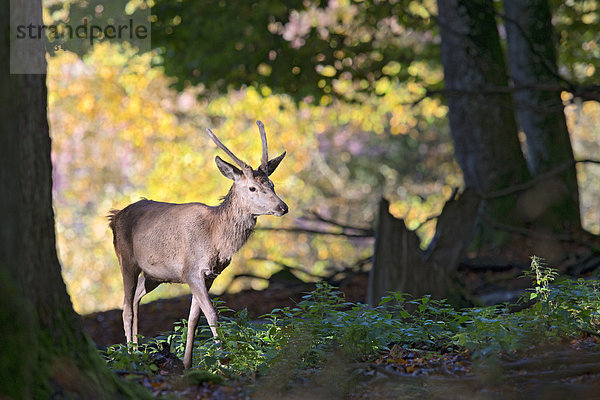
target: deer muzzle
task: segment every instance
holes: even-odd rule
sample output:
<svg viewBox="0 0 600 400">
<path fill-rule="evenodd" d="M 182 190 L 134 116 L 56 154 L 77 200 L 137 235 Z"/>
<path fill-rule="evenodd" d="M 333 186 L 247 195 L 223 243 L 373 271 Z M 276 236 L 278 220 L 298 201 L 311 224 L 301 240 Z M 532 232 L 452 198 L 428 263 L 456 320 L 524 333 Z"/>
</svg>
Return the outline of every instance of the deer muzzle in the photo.
<svg viewBox="0 0 600 400">
<path fill-rule="evenodd" d="M 288 213 L 289 209 L 287 205 L 287 204 L 282 201 L 277 207 L 276 211 L 276 215 L 278 216 L 282 216 Z"/>
</svg>

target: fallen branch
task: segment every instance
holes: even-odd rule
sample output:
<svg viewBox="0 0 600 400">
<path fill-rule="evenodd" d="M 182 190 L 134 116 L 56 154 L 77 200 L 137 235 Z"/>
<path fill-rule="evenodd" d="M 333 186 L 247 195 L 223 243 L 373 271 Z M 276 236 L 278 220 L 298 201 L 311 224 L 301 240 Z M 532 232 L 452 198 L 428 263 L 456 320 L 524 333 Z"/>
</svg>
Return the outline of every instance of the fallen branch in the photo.
<svg viewBox="0 0 600 400">
<path fill-rule="evenodd" d="M 580 352 L 570 352 L 566 354 L 554 354 L 549 357 L 529 358 L 510 361 L 502 361 L 500 364 L 504 370 L 520 370 L 527 369 L 531 370 L 540 369 L 547 369 L 551 367 L 562 366 L 573 364 L 593 364 L 599 366 L 600 354 L 599 352 L 582 353 Z"/>
<path fill-rule="evenodd" d="M 436 375 L 429 375 L 421 374 L 419 375 L 403 373 L 386 367 L 374 364 L 370 364 L 369 367 L 391 378 L 410 381 L 412 382 L 425 380 L 432 381 L 442 382 L 461 381 L 472 381 L 478 378 L 474 375 L 459 375 L 455 376 L 451 375 L 450 376 Z"/>
<path fill-rule="evenodd" d="M 511 374 L 506 374 L 502 376 L 503 379 L 507 379 L 513 382 L 518 381 L 537 380 L 552 381 L 584 375 L 600 373 L 600 363 L 596 362 L 595 363 L 579 364 L 569 364 L 567 369 L 565 365 L 555 365 L 556 370 L 537 371 L 529 372 L 531 371 L 519 370 L 518 372 Z"/>
</svg>

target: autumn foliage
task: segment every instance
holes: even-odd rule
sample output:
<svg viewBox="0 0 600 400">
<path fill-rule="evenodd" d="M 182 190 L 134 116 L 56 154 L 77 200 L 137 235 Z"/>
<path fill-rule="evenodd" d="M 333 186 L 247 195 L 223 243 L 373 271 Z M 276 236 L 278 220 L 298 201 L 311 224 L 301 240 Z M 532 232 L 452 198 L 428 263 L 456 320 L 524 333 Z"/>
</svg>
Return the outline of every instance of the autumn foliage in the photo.
<svg viewBox="0 0 600 400">
<path fill-rule="evenodd" d="M 101 43 L 82 59 L 71 53 L 60 52 L 49 60 L 49 116 L 53 148 L 55 202 L 59 251 L 64 275 L 77 312 L 84 312 L 121 306 L 121 279 L 105 217 L 110 209 L 122 207 L 142 197 L 171 202 L 199 201 L 215 205 L 227 191 L 230 183 L 217 172 L 213 159 L 219 152 L 203 133 L 210 126 L 240 157 L 259 163 L 260 142 L 254 123 L 257 118 L 265 122 L 269 136 L 269 147 L 275 152 L 285 150 L 289 153 L 273 178 L 280 194 L 290 206 L 290 214 L 280 221 L 266 216 L 259 219 L 259 226 L 290 226 L 315 227 L 312 221 L 298 218 L 311 216 L 311 211 L 351 226 L 372 227 L 378 199 L 383 194 L 392 200 L 392 213 L 403 218 L 426 241 L 430 239 L 436 224 L 426 218 L 437 214 L 454 187 L 462 185 L 460 171 L 453 158 L 444 105 L 436 98 L 423 98 L 425 81 L 412 79 L 390 85 L 361 102 L 297 102 L 285 95 L 272 94 L 268 87 L 248 87 L 217 96 L 199 84 L 177 92 L 161 68 L 151 66 L 153 54 L 138 55 L 131 48 Z M 215 284 L 214 291 L 265 287 L 265 280 L 244 278 L 231 282 L 233 275 L 243 272 L 268 277 L 284 265 L 295 266 L 317 275 L 325 275 L 350 266 L 371 253 L 371 238 L 351 241 L 336 235 L 316 235 L 259 230 Z M 591 157 L 598 146 L 593 134 L 600 118 L 600 106 L 592 102 L 566 107 L 577 157 Z M 582 206 L 587 228 L 598 231 L 598 210 L 591 205 L 598 201 L 599 189 L 592 166 L 580 166 Z M 407 71 L 420 77 L 440 73 L 417 61 Z M 182 292 L 184 287 L 166 286 L 149 299 Z M 311 279 L 310 275 L 298 274 L 303 279 Z"/>
</svg>

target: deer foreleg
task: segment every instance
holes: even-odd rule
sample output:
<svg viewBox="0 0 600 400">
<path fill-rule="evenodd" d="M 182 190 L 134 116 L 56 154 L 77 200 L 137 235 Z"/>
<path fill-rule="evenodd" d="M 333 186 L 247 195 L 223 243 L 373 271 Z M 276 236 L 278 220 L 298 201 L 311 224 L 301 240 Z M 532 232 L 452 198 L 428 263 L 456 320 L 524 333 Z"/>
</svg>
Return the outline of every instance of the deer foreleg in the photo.
<svg viewBox="0 0 600 400">
<path fill-rule="evenodd" d="M 188 333 L 184 358 L 184 368 L 190 368 L 191 366 L 195 331 L 200 313 L 201 310 L 205 316 L 208 324 L 215 338 L 217 337 L 217 332 L 216 328 L 217 320 L 217 315 L 212 305 L 205 282 L 201 277 L 198 281 L 189 281 L 189 285 L 193 295 L 189 318 L 188 321 Z"/>
<path fill-rule="evenodd" d="M 192 288 L 192 292 L 197 299 L 199 306 L 203 313 L 212 332 L 214 337 L 217 338 L 217 315 L 210 298 L 208 292 L 205 282 L 204 284 L 198 285 L 197 292 L 195 292 Z"/>
<path fill-rule="evenodd" d="M 190 310 L 188 321 L 187 334 L 187 338 L 184 356 L 184 368 L 188 369 L 191 368 L 192 363 L 193 349 L 194 340 L 195 332 L 197 324 L 200 314 L 200 308 L 197 300 L 195 295 L 193 295 Z"/>
</svg>

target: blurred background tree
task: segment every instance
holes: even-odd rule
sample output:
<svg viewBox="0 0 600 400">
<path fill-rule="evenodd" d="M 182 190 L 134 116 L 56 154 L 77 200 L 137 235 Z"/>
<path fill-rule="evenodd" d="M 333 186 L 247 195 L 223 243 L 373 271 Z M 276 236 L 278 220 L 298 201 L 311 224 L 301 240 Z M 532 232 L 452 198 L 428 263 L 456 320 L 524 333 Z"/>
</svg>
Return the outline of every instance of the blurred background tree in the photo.
<svg viewBox="0 0 600 400">
<path fill-rule="evenodd" d="M 59 247 L 66 279 L 78 312 L 119 306 L 121 301 L 120 277 L 104 215 L 111 207 L 119 208 L 142 196 L 165 201 L 216 201 L 227 189 L 227 182 L 217 174 L 213 161 L 216 150 L 202 134 L 210 126 L 239 154 L 251 159 L 260 146 L 253 124 L 257 118 L 265 122 L 273 149 L 285 149 L 289 154 L 274 178 L 292 213 L 282 221 L 263 218 L 259 226 L 293 226 L 343 233 L 341 228 L 314 221 L 314 213 L 343 225 L 373 228 L 379 198 L 383 195 L 391 200 L 390 211 L 419 233 L 424 248 L 433 235 L 436 222 L 428 218 L 439 214 L 453 187 L 462 187 L 464 164 L 454 162 L 455 145 L 450 134 L 443 97 L 450 88 L 442 72 L 438 10 L 435 1 L 372 1 L 290 2 L 166 1 L 153 2 L 153 53 L 137 54 L 134 48 L 104 43 L 81 55 L 61 51 L 50 60 L 49 91 L 50 122 L 54 143 L 55 185 Z M 588 27 L 597 22 L 597 1 L 555 2 L 550 2 L 554 29 L 558 36 L 558 70 L 563 78 L 560 89 L 576 158 L 590 158 L 597 150 L 598 102 L 584 101 L 593 96 L 593 77 L 598 66 L 600 49 Z M 353 266 L 372 254 L 373 239 L 260 230 L 215 286 L 215 291 L 265 287 L 262 280 L 240 279 L 229 285 L 233 273 L 249 272 L 267 277 L 285 265 L 297 266 L 315 275 L 331 274 Z M 598 234 L 600 218 L 593 202 L 598 200 L 597 166 L 577 165 L 582 221 L 585 228 Z M 48 1 L 46 20 L 81 19 L 102 1 Z M 488 11 L 485 16 L 500 27 L 494 51 L 502 53 L 507 25 L 499 2 L 482 2 Z M 514 125 L 509 133 L 519 148 L 526 142 Z M 176 293 L 168 287 L 153 296 Z"/>
</svg>

